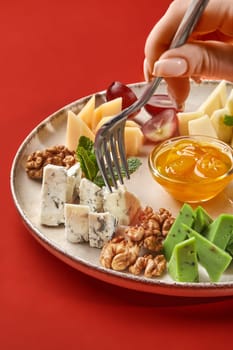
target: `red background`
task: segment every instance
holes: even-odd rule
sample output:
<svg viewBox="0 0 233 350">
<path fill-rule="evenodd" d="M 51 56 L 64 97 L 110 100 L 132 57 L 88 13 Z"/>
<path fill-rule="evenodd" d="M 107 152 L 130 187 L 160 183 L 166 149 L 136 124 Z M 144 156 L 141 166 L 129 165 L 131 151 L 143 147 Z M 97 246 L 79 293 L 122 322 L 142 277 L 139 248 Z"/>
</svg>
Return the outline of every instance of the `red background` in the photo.
<svg viewBox="0 0 233 350">
<path fill-rule="evenodd" d="M 106 88 L 114 80 L 130 83 L 143 80 L 142 66 L 144 55 L 143 51 L 145 40 L 154 23 L 162 16 L 170 1 L 144 0 L 121 0 L 115 1 L 97 0 L 45 0 L 38 1 L 22 0 L 0 0 L 0 61 L 1 161 L 0 177 L 1 231 L 0 248 L 0 348 L 4 350 L 26 349 L 93 349 L 99 347 L 103 349 L 169 349 L 218 349 L 224 346 L 232 348 L 233 298 L 205 299 L 182 298 L 147 294 L 119 288 L 91 278 L 71 268 L 42 248 L 26 230 L 14 206 L 10 191 L 9 180 L 11 164 L 18 147 L 30 131 L 43 119 L 61 107 L 81 97 Z"/>
</svg>

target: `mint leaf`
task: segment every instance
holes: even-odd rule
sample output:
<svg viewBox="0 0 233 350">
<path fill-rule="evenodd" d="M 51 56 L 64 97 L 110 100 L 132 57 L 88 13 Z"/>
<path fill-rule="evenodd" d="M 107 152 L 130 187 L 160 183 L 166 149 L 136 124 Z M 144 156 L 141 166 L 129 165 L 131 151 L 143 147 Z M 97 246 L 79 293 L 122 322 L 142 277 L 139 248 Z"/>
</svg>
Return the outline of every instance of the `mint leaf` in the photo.
<svg viewBox="0 0 233 350">
<path fill-rule="evenodd" d="M 228 126 L 233 126 L 233 116 L 229 115 L 224 115 L 223 123 Z"/>
<path fill-rule="evenodd" d="M 92 181 L 93 181 L 99 171 L 94 151 L 94 144 L 92 140 L 85 136 L 80 136 L 79 141 L 76 152 L 77 157 L 80 163 L 81 168 L 83 173 L 86 178 Z"/>
<path fill-rule="evenodd" d="M 94 149 L 94 142 L 86 136 L 81 136 L 77 148 L 76 153 L 79 163 L 80 161 L 80 166 L 85 177 L 89 180 L 93 181 L 97 185 L 100 187 L 106 186 L 105 185 L 102 175 L 100 174 L 95 154 Z M 132 157 L 127 159 L 129 174 L 131 174 L 137 170 L 141 164 L 141 162 L 138 158 Z M 123 168 L 121 170 L 122 177 L 127 176 Z M 118 179 L 117 173 L 115 170 L 115 178 Z M 111 182 L 110 180 L 111 185 L 113 185 Z"/>
<path fill-rule="evenodd" d="M 80 162 L 80 166 L 85 177 L 90 180 L 93 181 L 97 174 L 99 170 L 98 167 L 96 160 L 95 155 L 88 150 L 81 146 L 78 146 L 76 153 L 79 161 Z"/>
<path fill-rule="evenodd" d="M 130 174 L 134 173 L 141 165 L 142 164 L 140 159 L 134 157 L 130 157 L 130 159 L 129 157 L 127 161 L 128 163 L 128 169 Z"/>
<path fill-rule="evenodd" d="M 94 142 L 92 140 L 85 136 L 81 136 L 79 139 L 78 147 L 77 150 L 80 147 L 82 147 L 87 151 L 91 153 L 94 153 Z"/>
<path fill-rule="evenodd" d="M 97 175 L 94 180 L 93 182 L 98 186 L 101 188 L 101 187 L 105 186 L 104 180 L 102 176 L 103 175 L 98 174 Z"/>
<path fill-rule="evenodd" d="M 142 164 L 140 160 L 140 159 L 132 157 L 127 159 L 128 167 L 129 174 L 131 174 L 135 172 L 141 165 Z M 94 180 L 94 182 L 97 186 L 101 187 L 105 186 L 105 184 L 103 178 L 100 174 L 97 174 Z M 121 170 L 122 177 L 124 177 L 126 176 L 126 172 L 125 171 L 122 167 Z M 116 171 L 114 171 L 115 178 L 118 179 L 118 176 Z M 111 185 L 113 185 L 111 180 L 109 177 L 109 181 Z"/>
</svg>

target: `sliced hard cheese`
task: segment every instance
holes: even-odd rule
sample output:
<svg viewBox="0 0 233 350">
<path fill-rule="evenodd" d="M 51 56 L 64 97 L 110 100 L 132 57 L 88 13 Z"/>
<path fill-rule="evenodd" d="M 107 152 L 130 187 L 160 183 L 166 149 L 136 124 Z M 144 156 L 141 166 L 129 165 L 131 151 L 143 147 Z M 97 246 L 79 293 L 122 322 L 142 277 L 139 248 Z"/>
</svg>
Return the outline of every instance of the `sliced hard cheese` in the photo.
<svg viewBox="0 0 233 350">
<path fill-rule="evenodd" d="M 96 134 L 100 127 L 101 127 L 107 122 L 113 118 L 113 116 L 106 116 L 102 118 L 101 118 L 97 125 L 96 126 L 94 132 Z"/>
<path fill-rule="evenodd" d="M 120 97 L 115 99 L 104 103 L 95 109 L 91 125 L 91 129 L 94 131 L 96 128 L 96 127 L 102 118 L 108 116 L 114 116 L 119 113 L 122 109 L 122 98 Z"/>
<path fill-rule="evenodd" d="M 100 127 L 113 118 L 113 116 L 105 116 L 107 117 L 103 117 L 98 124 L 95 129 L 95 132 L 97 132 Z M 138 124 L 132 120 L 126 120 L 126 122 L 125 126 L 128 127 L 136 127 L 140 128 L 139 124 Z"/>
<path fill-rule="evenodd" d="M 233 89 L 232 89 L 227 99 L 225 107 L 226 107 L 229 112 L 228 113 L 233 116 Z"/>
<path fill-rule="evenodd" d="M 198 109 L 198 111 L 201 111 L 209 116 L 213 115 L 212 114 L 215 110 L 223 108 L 225 106 L 227 98 L 227 94 L 226 83 L 223 79 L 216 87 L 208 97 L 201 105 Z"/>
<path fill-rule="evenodd" d="M 85 105 L 80 111 L 78 114 L 78 115 L 87 125 L 91 130 L 91 125 L 94 114 L 95 106 L 95 95 L 93 95 L 88 101 Z"/>
<path fill-rule="evenodd" d="M 189 135 L 203 135 L 217 138 L 217 134 L 213 125 L 208 115 L 203 115 L 203 116 L 199 118 L 194 120 L 190 120 L 188 123 L 188 127 Z"/>
<path fill-rule="evenodd" d="M 126 127 L 136 127 L 140 128 L 140 125 L 136 122 L 132 120 L 128 120 L 130 119 L 126 120 L 126 125 L 125 123 Z"/>
<path fill-rule="evenodd" d="M 144 140 L 144 136 L 141 130 L 138 126 L 136 127 L 130 127 L 126 126 L 125 129 L 125 148 L 127 156 L 137 156 L 140 152 L 140 150 L 143 144 Z"/>
<path fill-rule="evenodd" d="M 66 136 L 66 145 L 69 150 L 76 150 L 79 140 L 80 136 L 85 136 L 89 138 L 93 141 L 95 136 L 88 126 L 82 119 L 79 115 L 74 114 L 72 111 L 68 111 L 67 125 Z"/>
<path fill-rule="evenodd" d="M 228 143 L 231 141 L 232 135 L 232 126 L 227 126 L 229 125 L 224 124 L 224 119 L 225 115 L 229 115 L 229 113 L 227 109 L 225 108 L 221 108 L 223 109 L 219 109 L 213 112 L 211 117 L 210 119 L 214 127 L 217 134 L 217 136 L 220 140 L 225 142 Z"/>
<path fill-rule="evenodd" d="M 198 118 L 204 115 L 202 111 L 196 111 L 194 112 L 183 112 L 177 113 L 177 115 L 179 123 L 179 133 L 181 136 L 184 135 L 188 135 L 189 133 L 188 128 L 188 124 L 190 120 L 193 120 Z"/>
<path fill-rule="evenodd" d="M 144 141 L 144 136 L 139 125 L 135 122 L 131 120 L 127 120 L 126 122 L 125 131 L 125 145 L 126 155 L 129 156 L 137 156 L 139 153 Z M 107 116 L 109 117 L 103 117 L 98 124 L 95 130 L 96 133 L 100 127 L 112 118 L 112 117 Z"/>
</svg>

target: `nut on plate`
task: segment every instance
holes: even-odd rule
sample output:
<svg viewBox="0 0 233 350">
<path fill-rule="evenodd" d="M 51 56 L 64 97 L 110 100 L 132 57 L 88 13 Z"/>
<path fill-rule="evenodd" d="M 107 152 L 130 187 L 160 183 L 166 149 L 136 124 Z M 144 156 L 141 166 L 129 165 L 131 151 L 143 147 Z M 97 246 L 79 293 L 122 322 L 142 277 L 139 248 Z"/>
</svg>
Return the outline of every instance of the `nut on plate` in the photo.
<svg viewBox="0 0 233 350">
<path fill-rule="evenodd" d="M 100 255 L 100 262 L 105 268 L 109 268 L 118 271 L 128 270 L 131 274 L 138 275 L 144 273 L 144 276 L 149 278 L 162 275 L 166 269 L 166 260 L 162 253 L 162 243 L 175 219 L 168 210 L 161 208 L 158 212 L 154 212 L 151 207 L 146 207 L 140 214 L 138 220 L 138 224 L 134 226 L 130 226 L 125 229 L 124 235 L 117 236 L 105 243 Z"/>
<path fill-rule="evenodd" d="M 25 168 L 28 176 L 33 179 L 41 180 L 43 175 L 43 169 L 47 164 L 51 164 L 60 166 L 64 166 L 67 168 L 69 168 L 76 163 L 75 151 L 71 151 L 63 145 L 58 145 L 47 148 L 43 150 L 38 150 L 29 155 L 26 162 Z"/>
</svg>

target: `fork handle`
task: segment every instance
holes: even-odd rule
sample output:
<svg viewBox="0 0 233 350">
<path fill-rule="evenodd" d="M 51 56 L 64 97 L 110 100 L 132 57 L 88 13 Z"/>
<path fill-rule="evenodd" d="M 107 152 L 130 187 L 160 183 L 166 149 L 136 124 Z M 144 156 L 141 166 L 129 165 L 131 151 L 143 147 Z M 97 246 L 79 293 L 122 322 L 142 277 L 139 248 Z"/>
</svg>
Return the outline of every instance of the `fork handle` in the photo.
<svg viewBox="0 0 233 350">
<path fill-rule="evenodd" d="M 193 30 L 201 16 L 209 1 L 210 0 L 192 0 L 192 1 L 185 13 L 185 14 L 176 32 L 170 45 L 169 49 L 174 48 L 181 46 L 186 42 Z M 140 110 L 149 100 L 159 85 L 163 77 L 157 77 L 147 84 L 147 85 L 139 99 L 130 106 L 123 110 L 119 119 L 120 120 L 124 119 L 133 112 Z"/>
<path fill-rule="evenodd" d="M 193 0 L 187 10 L 174 36 L 169 48 L 175 48 L 181 46 L 186 42 L 190 35 L 193 31 L 197 23 L 201 16 L 209 1 L 210 0 Z"/>
</svg>

